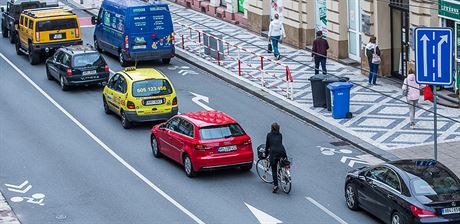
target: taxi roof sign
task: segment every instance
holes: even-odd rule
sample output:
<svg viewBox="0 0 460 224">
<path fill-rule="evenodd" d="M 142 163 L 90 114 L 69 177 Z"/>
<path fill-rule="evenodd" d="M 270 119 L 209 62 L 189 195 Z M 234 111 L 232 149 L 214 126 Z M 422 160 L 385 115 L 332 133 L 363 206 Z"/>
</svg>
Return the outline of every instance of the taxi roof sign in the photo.
<svg viewBox="0 0 460 224">
<path fill-rule="evenodd" d="M 136 67 L 134 66 L 130 66 L 132 67 L 127 67 L 123 70 L 128 71 L 135 71 L 136 69 Z"/>
</svg>

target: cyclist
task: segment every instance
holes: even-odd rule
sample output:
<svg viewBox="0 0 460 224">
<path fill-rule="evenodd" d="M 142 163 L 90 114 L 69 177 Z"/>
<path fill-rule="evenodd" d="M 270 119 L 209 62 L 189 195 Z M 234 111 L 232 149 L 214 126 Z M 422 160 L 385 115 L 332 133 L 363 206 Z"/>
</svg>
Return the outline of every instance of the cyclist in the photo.
<svg viewBox="0 0 460 224">
<path fill-rule="evenodd" d="M 272 171 L 273 181 L 274 185 L 273 189 L 273 193 L 277 193 L 278 189 L 277 165 L 281 158 L 285 158 L 287 157 L 285 148 L 284 147 L 282 143 L 282 135 L 280 132 L 280 126 L 276 122 L 271 125 L 271 130 L 272 131 L 267 134 L 266 143 L 266 147 L 267 155 L 269 156 L 270 164 Z"/>
</svg>

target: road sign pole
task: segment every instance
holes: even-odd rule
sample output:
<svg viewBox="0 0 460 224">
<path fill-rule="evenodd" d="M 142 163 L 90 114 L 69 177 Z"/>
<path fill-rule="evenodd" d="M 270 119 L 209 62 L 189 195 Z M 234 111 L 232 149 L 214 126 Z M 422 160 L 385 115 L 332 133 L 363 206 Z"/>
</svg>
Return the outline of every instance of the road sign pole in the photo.
<svg viewBox="0 0 460 224">
<path fill-rule="evenodd" d="M 434 106 L 434 159 L 437 160 L 437 87 L 435 84 L 433 87 Z"/>
</svg>

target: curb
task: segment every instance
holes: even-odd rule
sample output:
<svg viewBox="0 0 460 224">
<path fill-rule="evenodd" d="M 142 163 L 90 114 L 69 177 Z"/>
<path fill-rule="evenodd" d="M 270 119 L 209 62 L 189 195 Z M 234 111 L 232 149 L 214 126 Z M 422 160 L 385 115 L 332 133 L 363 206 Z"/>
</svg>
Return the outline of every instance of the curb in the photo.
<svg viewBox="0 0 460 224">
<path fill-rule="evenodd" d="M 400 158 L 388 152 L 366 142 L 310 114 L 290 104 L 283 99 L 281 99 L 271 94 L 265 89 L 259 88 L 249 84 L 247 80 L 241 78 L 217 65 L 182 49 L 176 47 L 176 56 L 181 59 L 203 70 L 216 77 L 241 89 L 294 116 L 334 136 L 376 157 L 385 161 L 398 160 Z"/>
<path fill-rule="evenodd" d="M 7 201 L 3 196 L 1 192 L 0 193 L 0 223 L 9 224 L 20 224 L 20 222 L 17 218 L 15 214 L 9 205 Z"/>
</svg>

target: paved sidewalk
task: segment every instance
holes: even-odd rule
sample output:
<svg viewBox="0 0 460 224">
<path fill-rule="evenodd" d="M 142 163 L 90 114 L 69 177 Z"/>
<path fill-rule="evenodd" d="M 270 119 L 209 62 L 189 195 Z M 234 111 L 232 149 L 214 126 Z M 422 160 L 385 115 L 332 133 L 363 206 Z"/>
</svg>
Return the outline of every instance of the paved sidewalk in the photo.
<svg viewBox="0 0 460 224">
<path fill-rule="evenodd" d="M 20 224 L 20 223 L 16 216 L 9 205 L 8 204 L 6 200 L 3 196 L 1 192 L 0 193 L 0 223 L 3 224 Z"/>
<path fill-rule="evenodd" d="M 433 106 L 431 102 L 420 101 L 420 106 L 426 110 L 418 110 L 416 115 L 418 120 L 415 130 L 409 127 L 408 108 L 399 86 L 389 79 L 379 79 L 380 86 L 367 86 L 367 77 L 360 74 L 360 70 L 353 67 L 345 66 L 329 59 L 327 64 L 328 72 L 333 75 L 349 77 L 354 84 L 351 93 L 351 102 L 350 109 L 354 116 L 352 119 L 334 120 L 326 109 L 312 107 L 311 87 L 308 78 L 314 75 L 311 53 L 300 49 L 295 49 L 285 45 L 280 45 L 280 52 L 284 56 L 281 60 L 283 64 L 289 65 L 294 80 L 293 84 L 294 96 L 293 101 L 285 98 L 284 83 L 277 78 L 263 77 L 270 89 L 260 86 L 260 73 L 257 68 L 244 67 L 243 71 L 244 82 L 258 88 L 260 95 L 268 93 L 286 105 L 294 107 L 301 111 L 309 120 L 318 119 L 326 128 L 343 136 L 351 136 L 350 140 L 356 143 L 363 142 L 368 145 L 368 149 L 378 155 L 382 155 L 382 150 L 401 158 L 431 158 L 433 154 L 433 112 Z M 245 29 L 170 2 L 176 34 L 176 48 L 181 46 L 180 34 L 189 35 L 189 30 L 182 30 L 178 23 L 187 24 L 195 29 L 204 30 L 212 30 L 213 34 L 221 34 L 224 40 L 233 43 L 262 55 L 273 58 L 272 54 L 266 52 L 267 39 L 250 32 Z M 460 175 L 459 161 L 460 157 L 460 110 L 440 106 L 438 110 L 438 124 L 439 160 L 456 171 Z M 186 57 L 193 56 L 191 60 L 198 64 L 203 64 L 214 61 L 202 53 L 203 49 L 197 44 L 189 41 L 185 43 Z M 222 66 L 218 66 L 219 72 L 236 74 L 237 64 L 228 57 L 226 57 Z M 284 76 L 284 71 L 279 70 L 279 66 L 269 65 L 263 68 L 268 72 L 280 77 Z M 246 60 L 255 60 L 251 54 L 242 52 L 240 56 Z M 238 51 L 231 50 L 230 55 L 237 58 Z M 90 2 L 85 2 L 82 8 L 91 8 Z M 100 0 L 95 0 L 95 5 L 100 6 Z M 93 14 L 97 14 L 98 9 L 92 9 Z M 261 93 L 260 89 L 265 89 Z M 391 158 L 387 156 L 382 157 Z"/>
</svg>

